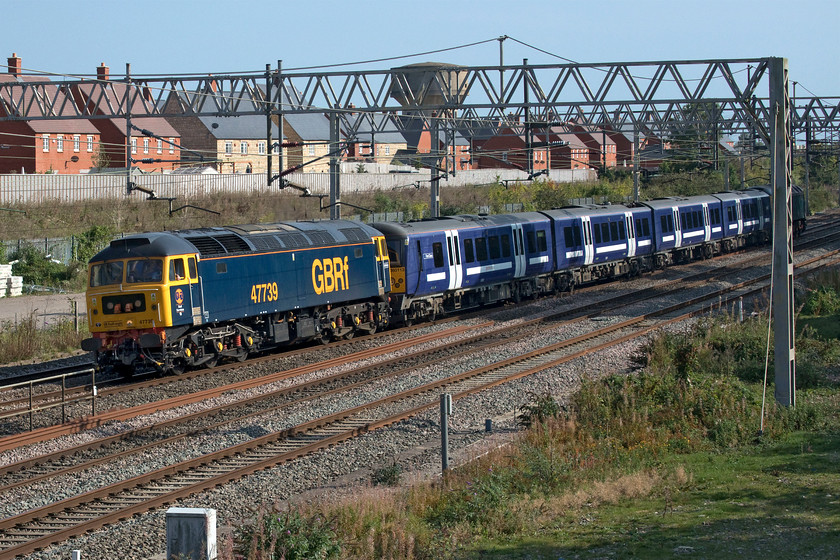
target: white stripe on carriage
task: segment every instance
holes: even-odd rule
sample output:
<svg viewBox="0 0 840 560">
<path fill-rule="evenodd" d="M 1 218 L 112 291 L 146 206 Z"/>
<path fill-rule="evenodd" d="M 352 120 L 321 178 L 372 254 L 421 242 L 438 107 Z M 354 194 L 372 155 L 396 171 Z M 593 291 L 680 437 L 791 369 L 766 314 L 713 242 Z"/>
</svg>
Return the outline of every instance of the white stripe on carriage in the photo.
<svg viewBox="0 0 840 560">
<path fill-rule="evenodd" d="M 444 272 L 440 272 L 438 273 L 428 274 L 427 277 L 427 282 L 432 282 L 445 279 L 446 277 L 446 273 Z"/>
<path fill-rule="evenodd" d="M 617 245 L 613 245 L 596 248 L 595 252 L 597 254 L 617 251 L 620 250 L 626 250 L 626 244 L 619 244 Z"/>
<path fill-rule="evenodd" d="M 663 236 L 662 241 L 665 242 L 669 242 L 674 241 L 675 238 L 674 235 L 666 235 L 668 236 Z"/>
<path fill-rule="evenodd" d="M 584 254 L 582 250 L 578 250 L 576 251 L 567 251 L 565 255 L 567 259 L 569 259 L 577 257 L 582 257 Z"/>
<path fill-rule="evenodd" d="M 546 263 L 550 260 L 549 259 L 548 255 L 538 257 L 530 258 L 528 262 L 529 265 L 533 265 L 542 263 Z"/>
<path fill-rule="evenodd" d="M 466 274 L 469 275 L 481 274 L 491 272 L 505 270 L 512 268 L 513 264 L 510 262 L 501 263 L 481 266 L 466 268 Z"/>
</svg>

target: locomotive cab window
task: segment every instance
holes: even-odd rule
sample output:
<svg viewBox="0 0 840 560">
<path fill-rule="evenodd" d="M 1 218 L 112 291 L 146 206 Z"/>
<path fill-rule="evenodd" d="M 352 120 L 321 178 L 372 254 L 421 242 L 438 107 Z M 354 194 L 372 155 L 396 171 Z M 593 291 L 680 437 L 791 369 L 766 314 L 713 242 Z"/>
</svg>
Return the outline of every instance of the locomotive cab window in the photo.
<svg viewBox="0 0 840 560">
<path fill-rule="evenodd" d="M 93 265 L 91 268 L 90 277 L 90 286 L 95 287 L 121 283 L 123 279 L 123 261 Z"/>
<path fill-rule="evenodd" d="M 194 257 L 190 257 L 188 260 L 189 271 L 191 279 L 196 280 L 198 277 L 197 272 L 196 261 Z"/>
<path fill-rule="evenodd" d="M 142 259 L 140 260 L 129 260 L 127 263 L 127 270 L 126 279 L 127 283 L 156 282 L 160 282 L 162 278 L 163 262 L 158 259 Z"/>
<path fill-rule="evenodd" d="M 183 258 L 177 258 L 170 261 L 169 276 L 169 281 L 178 281 L 182 280 L 186 278 L 186 272 Z"/>
</svg>

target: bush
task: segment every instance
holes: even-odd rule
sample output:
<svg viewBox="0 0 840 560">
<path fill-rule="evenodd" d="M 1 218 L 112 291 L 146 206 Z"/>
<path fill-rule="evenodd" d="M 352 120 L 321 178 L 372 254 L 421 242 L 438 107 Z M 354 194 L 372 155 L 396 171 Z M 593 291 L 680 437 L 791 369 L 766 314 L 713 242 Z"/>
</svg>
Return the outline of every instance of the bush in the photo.
<svg viewBox="0 0 840 560">
<path fill-rule="evenodd" d="M 254 525 L 245 526 L 238 531 L 238 538 L 248 558 L 280 560 L 324 560 L 338 557 L 341 548 L 334 531 L 319 512 L 305 518 L 297 511 L 289 511 L 285 513 L 271 512 L 262 513 Z"/>
</svg>

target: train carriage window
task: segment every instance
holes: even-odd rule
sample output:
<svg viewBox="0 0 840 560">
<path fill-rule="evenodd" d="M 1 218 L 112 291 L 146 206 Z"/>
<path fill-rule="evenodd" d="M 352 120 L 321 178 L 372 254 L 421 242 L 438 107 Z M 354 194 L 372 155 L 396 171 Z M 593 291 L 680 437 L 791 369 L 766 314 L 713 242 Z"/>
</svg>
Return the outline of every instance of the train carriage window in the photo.
<svg viewBox="0 0 840 560">
<path fill-rule="evenodd" d="M 662 232 L 668 232 L 667 220 L 666 215 L 661 215 L 661 228 Z"/>
<path fill-rule="evenodd" d="M 611 241 L 615 241 L 619 240 L 619 230 L 618 223 L 616 222 L 612 222 L 608 225 L 610 225 L 610 239 Z"/>
<path fill-rule="evenodd" d="M 508 234 L 504 234 L 501 236 L 501 240 L 502 256 L 505 258 L 509 258 L 511 255 L 511 246 L 510 237 Z"/>
<path fill-rule="evenodd" d="M 699 210 L 695 212 L 695 227 L 697 228 L 701 227 L 701 225 L 703 221 L 701 216 L 701 212 Z"/>
<path fill-rule="evenodd" d="M 601 243 L 601 228 L 597 225 L 599 224 L 593 224 L 592 227 L 594 234 L 594 240 L 596 244 Z"/>
<path fill-rule="evenodd" d="M 579 247 L 582 243 L 581 234 L 581 229 L 580 225 L 574 223 L 573 227 L 573 231 L 574 245 Z"/>
<path fill-rule="evenodd" d="M 728 206 L 727 209 L 727 218 L 728 222 L 732 222 L 735 221 L 734 212 L 734 206 Z"/>
<path fill-rule="evenodd" d="M 169 275 L 169 281 L 178 281 L 183 280 L 186 276 L 184 262 L 182 258 L 178 258 L 170 260 Z"/>
<path fill-rule="evenodd" d="M 570 247 L 575 246 L 572 227 L 566 226 L 564 229 L 564 238 L 566 247 Z"/>
<path fill-rule="evenodd" d="M 642 221 L 643 229 L 643 235 L 646 237 L 650 237 L 650 231 L 649 222 L 648 218 L 644 218 Z"/>
<path fill-rule="evenodd" d="M 196 261 L 194 257 L 190 257 L 188 260 L 188 264 L 190 276 L 190 278 L 194 280 L 198 278 L 197 271 Z"/>
<path fill-rule="evenodd" d="M 491 260 L 499 259 L 501 255 L 499 237 L 497 236 L 492 236 L 488 238 L 489 250 Z"/>
<path fill-rule="evenodd" d="M 536 252 L 536 237 L 534 231 L 528 231 L 527 234 L 527 242 L 528 254 Z"/>
<path fill-rule="evenodd" d="M 443 247 L 442 243 L 436 241 L 433 245 L 433 250 L 434 268 L 440 268 L 444 266 Z"/>
<path fill-rule="evenodd" d="M 625 240 L 626 237 L 625 224 L 623 221 L 618 223 L 618 227 L 619 237 L 620 240 Z"/>
<path fill-rule="evenodd" d="M 475 261 L 475 258 L 473 246 L 473 239 L 464 239 L 464 254 L 466 263 L 471 263 Z"/>
<path fill-rule="evenodd" d="M 476 238 L 475 242 L 476 254 L 477 259 L 479 262 L 488 260 L 488 255 L 486 242 L 486 238 Z"/>
<path fill-rule="evenodd" d="M 540 252 L 547 252 L 547 243 L 546 232 L 543 230 L 539 230 L 537 233 L 537 245 Z"/>
<path fill-rule="evenodd" d="M 686 225 L 686 215 L 684 214 L 680 214 L 680 221 L 681 229 L 684 230 L 688 229 Z"/>
<path fill-rule="evenodd" d="M 609 224 L 607 223 L 603 223 L 600 225 L 601 231 L 601 236 L 604 243 L 608 242 L 611 240 L 609 228 Z"/>
<path fill-rule="evenodd" d="M 668 231 L 674 232 L 674 224 L 673 215 L 668 213 L 667 217 Z"/>
</svg>

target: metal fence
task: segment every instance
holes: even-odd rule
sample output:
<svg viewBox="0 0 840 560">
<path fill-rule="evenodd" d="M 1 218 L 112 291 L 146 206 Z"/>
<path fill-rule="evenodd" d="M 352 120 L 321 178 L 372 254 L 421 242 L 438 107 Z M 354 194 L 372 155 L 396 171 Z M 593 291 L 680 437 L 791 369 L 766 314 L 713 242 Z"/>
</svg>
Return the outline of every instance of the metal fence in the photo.
<svg viewBox="0 0 840 560">
<path fill-rule="evenodd" d="M 66 203 L 97 199 L 115 199 L 126 196 L 128 180 L 127 174 L 89 174 L 74 175 L 46 174 L 40 175 L 9 174 L 0 176 L 0 206 L 12 206 L 22 204 Z M 130 180 L 143 189 L 153 191 L 157 197 L 173 197 L 186 200 L 220 192 L 263 192 L 269 189 L 266 173 L 185 175 L 173 174 L 146 174 L 134 173 Z M 342 173 L 339 181 L 342 193 L 396 190 L 429 186 L 431 178 L 428 169 L 414 172 L 386 173 Z M 459 172 L 440 182 L 440 187 L 491 184 L 498 182 L 525 181 L 528 176 L 522 171 L 503 169 L 490 169 Z M 286 177 L 289 181 L 308 189 L 314 194 L 328 195 L 330 191 L 330 175 L 326 173 L 294 173 Z M 547 177 L 555 182 L 578 182 L 598 179 L 595 170 L 552 170 Z"/>
</svg>

